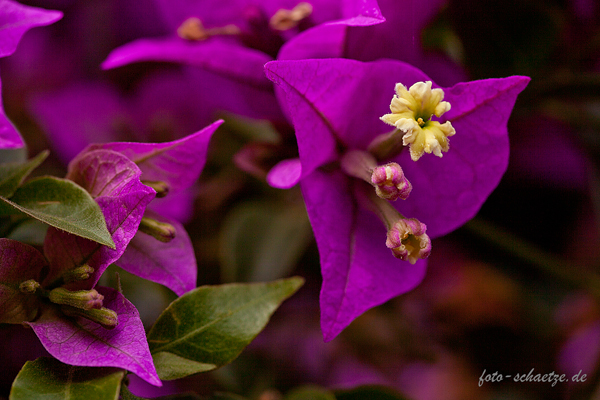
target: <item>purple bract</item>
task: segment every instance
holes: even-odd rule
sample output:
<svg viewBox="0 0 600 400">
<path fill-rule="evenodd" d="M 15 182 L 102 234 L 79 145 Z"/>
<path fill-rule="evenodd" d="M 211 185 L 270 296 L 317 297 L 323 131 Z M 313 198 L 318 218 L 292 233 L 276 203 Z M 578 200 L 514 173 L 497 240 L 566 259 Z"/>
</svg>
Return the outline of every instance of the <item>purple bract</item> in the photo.
<svg viewBox="0 0 600 400">
<path fill-rule="evenodd" d="M 414 265 L 394 258 L 385 244 L 385 228 L 377 216 L 360 205 L 355 193 L 360 182 L 335 167 L 347 150 L 366 150 L 373 139 L 390 131 L 390 127 L 378 119 L 389 111 L 394 87 L 399 81 L 408 87 L 417 82 L 430 80 L 423 72 L 405 63 L 393 61 L 381 61 L 366 63 L 344 59 L 319 60 L 276 61 L 266 64 L 267 75 L 285 92 L 284 106 L 290 111 L 296 130 L 300 158 L 298 175 L 320 253 L 323 281 L 321 296 L 321 322 L 325 340 L 332 340 L 354 319 L 368 309 L 413 288 L 421 281 L 425 272 L 425 260 L 420 260 Z M 413 188 L 408 199 L 394 202 L 394 207 L 407 218 L 416 218 L 427 225 L 427 233 L 431 238 L 443 235 L 457 228 L 475 215 L 487 197 L 497 185 L 507 166 L 509 150 L 506 124 L 517 96 L 527 85 L 529 78 L 516 76 L 502 79 L 493 79 L 461 83 L 446 89 L 444 99 L 453 107 L 440 118 L 440 122 L 450 121 L 457 132 L 451 141 L 450 151 L 441 158 L 427 155 L 417 162 L 412 161 L 407 150 L 390 160 L 399 163 Z"/>
</svg>

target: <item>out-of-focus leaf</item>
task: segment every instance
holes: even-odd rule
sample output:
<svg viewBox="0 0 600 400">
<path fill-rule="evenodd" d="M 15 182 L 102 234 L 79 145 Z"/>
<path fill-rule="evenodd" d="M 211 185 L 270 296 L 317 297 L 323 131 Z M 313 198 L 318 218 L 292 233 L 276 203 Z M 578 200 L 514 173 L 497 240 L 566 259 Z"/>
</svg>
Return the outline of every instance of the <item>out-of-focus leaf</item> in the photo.
<svg viewBox="0 0 600 400">
<path fill-rule="evenodd" d="M 19 186 L 28 175 L 45 160 L 49 153 L 48 151 L 44 151 L 25 163 L 10 163 L 0 164 L 0 196 L 8 198 L 12 196 Z"/>
<path fill-rule="evenodd" d="M 296 388 L 287 393 L 283 400 L 336 400 L 334 394 L 327 390 L 316 386 L 307 386 L 303 387 Z"/>
<path fill-rule="evenodd" d="M 148 334 L 148 340 L 159 376 L 166 380 L 175 379 L 222 366 L 232 361 L 256 336 L 264 327 L 272 314 L 283 301 L 294 293 L 303 283 L 303 278 L 296 277 L 267 283 L 243 284 L 232 284 L 216 286 L 203 286 L 188 293 L 176 300 L 164 311 Z"/>
<path fill-rule="evenodd" d="M 0 164 L 5 163 L 25 163 L 27 160 L 27 147 L 20 147 L 18 148 L 0 148 Z"/>
<path fill-rule="evenodd" d="M 118 399 L 119 392 L 125 371 L 114 368 L 92 368 L 80 367 L 64 364 L 54 358 L 39 358 L 34 361 L 28 361 L 21 370 L 13 384 L 10 394 L 9 400 L 29 400 L 34 399 L 57 400 L 69 399 L 74 400 L 101 400 Z"/>
<path fill-rule="evenodd" d="M 108 287 L 120 288 L 121 293 L 136 307 L 146 330 L 151 327 L 164 309 L 174 300 L 178 297 L 170 290 L 162 285 L 140 277 L 130 273 L 117 266 L 116 264 L 111 264 L 105 271 L 96 285 Z"/>
<path fill-rule="evenodd" d="M 104 216 L 99 206 L 85 190 L 71 181 L 54 177 L 42 177 L 30 181 L 16 190 L 10 200 L 0 197 L 1 201 L 32 217 L 59 229 L 70 233 L 102 244 L 115 249 L 115 245 L 107 228 Z"/>
<path fill-rule="evenodd" d="M 67 318 L 53 307 L 47 307 L 42 313 L 40 318 L 34 322 L 28 322 L 48 352 L 53 356 L 63 362 L 73 365 L 96 367 L 116 367 L 126 369 L 134 373 L 152 385 L 158 386 L 162 385 L 156 373 L 148 347 L 143 326 L 136 309 L 128 300 L 115 290 L 103 287 L 95 287 L 104 297 L 103 306 L 117 313 L 118 323 L 114 328 L 108 329 L 90 320 L 78 317 L 74 318 Z"/>
<path fill-rule="evenodd" d="M 312 230 L 303 205 L 295 205 L 283 207 L 272 204 L 251 202 L 242 205 L 229 214 L 222 231 L 220 254 L 224 281 L 229 282 L 251 281 L 256 282 L 275 280 L 286 276 L 291 272 L 302 253 L 312 238 Z"/>
<path fill-rule="evenodd" d="M 42 246 L 49 226 L 38 220 L 27 218 L 18 222 L 18 225 L 14 227 L 7 236 L 8 238 L 30 244 L 36 246 Z"/>
<path fill-rule="evenodd" d="M 281 141 L 280 135 L 275 128 L 272 123 L 267 120 L 258 120 L 228 113 L 223 113 L 223 118 L 225 121 L 224 129 L 236 134 L 251 142 L 263 142 L 276 144 Z"/>
<path fill-rule="evenodd" d="M 393 389 L 381 386 L 364 386 L 346 391 L 336 391 L 336 399 L 339 400 L 407 400 L 407 398 L 396 392 Z"/>
<path fill-rule="evenodd" d="M 18 324 L 23 322 L 32 320 L 37 315 L 39 304 L 39 297 L 33 294 L 27 294 L 20 291 L 20 284 L 25 281 L 31 279 L 39 281 L 42 268 L 46 265 L 46 261 L 42 254 L 34 248 L 23 243 L 13 240 L 4 238 L 0 238 L 0 323 L 14 323 Z"/>
</svg>

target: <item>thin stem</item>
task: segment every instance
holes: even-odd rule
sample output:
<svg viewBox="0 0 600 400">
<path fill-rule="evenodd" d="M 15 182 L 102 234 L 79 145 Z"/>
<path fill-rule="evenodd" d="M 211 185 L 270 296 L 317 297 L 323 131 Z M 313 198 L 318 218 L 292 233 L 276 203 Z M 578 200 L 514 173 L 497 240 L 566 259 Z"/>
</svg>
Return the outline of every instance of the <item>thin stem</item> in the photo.
<svg viewBox="0 0 600 400">
<path fill-rule="evenodd" d="M 394 224 L 394 223 L 400 219 L 404 219 L 405 217 L 391 205 L 388 201 L 381 198 L 376 194 L 372 187 L 367 186 L 363 184 L 357 184 L 355 187 L 355 195 L 358 201 L 361 206 L 377 215 L 389 231 Z"/>
<path fill-rule="evenodd" d="M 519 238 L 513 234 L 489 222 L 478 219 L 474 219 L 464 225 L 466 228 L 504 250 L 528 262 L 543 272 L 562 281 L 567 282 L 572 286 L 584 289 L 600 301 L 600 276 L 595 273 L 588 271 L 583 267 L 578 267 L 574 264 L 558 258 Z"/>
<path fill-rule="evenodd" d="M 377 160 L 382 161 L 398 156 L 404 150 L 403 137 L 405 132 L 395 129 L 392 131 L 378 136 L 368 145 L 368 150 Z"/>
<path fill-rule="evenodd" d="M 349 175 L 363 180 L 372 185 L 371 178 L 373 169 L 377 167 L 376 159 L 368 152 L 357 150 L 350 150 L 343 155 L 340 162 L 340 166 L 345 173 Z"/>
</svg>

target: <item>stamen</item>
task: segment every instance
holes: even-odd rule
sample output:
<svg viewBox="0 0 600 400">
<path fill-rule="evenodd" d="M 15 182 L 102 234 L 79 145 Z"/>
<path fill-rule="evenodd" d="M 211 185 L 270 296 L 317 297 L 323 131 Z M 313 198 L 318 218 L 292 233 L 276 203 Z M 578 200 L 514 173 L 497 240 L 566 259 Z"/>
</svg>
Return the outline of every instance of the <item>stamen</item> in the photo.
<svg viewBox="0 0 600 400">
<path fill-rule="evenodd" d="M 301 2 L 295 6 L 292 10 L 280 9 L 271 17 L 269 24 L 274 30 L 285 31 L 297 27 L 300 22 L 312 14 L 313 9 L 312 5 L 306 2 Z"/>
<path fill-rule="evenodd" d="M 32 294 L 36 292 L 40 287 L 41 286 L 39 282 L 35 281 L 34 279 L 30 279 L 21 283 L 19 286 L 19 290 L 23 293 L 28 294 Z"/>
<path fill-rule="evenodd" d="M 147 181 L 143 180 L 142 183 L 152 188 L 156 191 L 156 197 L 159 198 L 163 198 L 169 193 L 170 187 L 168 183 L 163 181 Z"/>
<path fill-rule="evenodd" d="M 90 275 L 94 273 L 94 268 L 86 264 L 83 265 L 72 270 L 65 272 L 62 276 L 63 282 L 66 283 L 82 281 L 88 279 Z"/>
<path fill-rule="evenodd" d="M 197 41 L 204 40 L 208 38 L 208 34 L 206 32 L 200 19 L 195 17 L 191 17 L 184 21 L 179 27 L 177 31 L 178 36 L 184 39 Z"/>
<path fill-rule="evenodd" d="M 112 329 L 118 325 L 118 316 L 116 312 L 107 308 L 103 307 L 99 309 L 94 309 L 84 310 L 66 305 L 61 306 L 61 311 L 66 315 L 72 317 L 82 317 L 97 323 L 108 329 Z"/>
<path fill-rule="evenodd" d="M 151 218 L 147 217 L 143 217 L 140 222 L 138 230 L 142 232 L 152 236 L 156 239 L 162 242 L 167 243 L 174 239 L 176 235 L 176 231 L 175 227 L 170 224 L 161 222 Z"/>
<path fill-rule="evenodd" d="M 95 289 L 85 290 L 71 291 L 62 287 L 54 289 L 50 292 L 48 297 L 51 302 L 56 304 L 67 305 L 84 310 L 97 309 L 102 308 L 104 296 L 98 293 Z"/>
<path fill-rule="evenodd" d="M 205 40 L 212 36 L 223 35 L 238 35 L 241 31 L 237 26 L 232 24 L 222 27 L 218 27 L 207 29 L 205 29 L 200 19 L 196 17 L 190 17 L 181 24 L 177 30 L 178 36 L 184 39 L 192 41 L 200 41 Z"/>
</svg>

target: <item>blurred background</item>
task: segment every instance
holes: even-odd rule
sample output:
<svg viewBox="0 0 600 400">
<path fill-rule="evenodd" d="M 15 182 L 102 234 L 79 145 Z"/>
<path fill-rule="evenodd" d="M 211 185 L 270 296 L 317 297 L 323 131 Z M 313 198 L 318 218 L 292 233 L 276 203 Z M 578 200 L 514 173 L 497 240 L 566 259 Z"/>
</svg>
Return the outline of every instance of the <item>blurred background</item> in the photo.
<svg viewBox="0 0 600 400">
<path fill-rule="evenodd" d="M 254 399 L 273 400 L 304 384 L 334 389 L 370 384 L 385 385 L 410 400 L 508 399 L 600 399 L 600 235 L 600 2 L 593 0 L 459 0 L 444 1 L 380 0 L 383 15 L 403 33 L 386 44 L 410 49 L 393 56 L 414 63 L 445 87 L 458 81 L 520 75 L 530 76 L 532 81 L 518 99 L 509 124 L 511 152 L 508 170 L 475 219 L 451 234 L 434 241 L 426 278 L 415 290 L 367 312 L 330 343 L 323 343 L 319 323 L 320 271 L 318 253 L 298 188 L 280 191 L 265 184 L 266 170 L 295 147 L 293 133 L 276 110 L 273 118 L 248 107 L 206 94 L 216 90 L 236 90 L 230 82 L 194 67 L 148 61 L 106 71 L 99 67 L 113 49 L 138 38 L 162 36 L 169 30 L 154 0 L 35 0 L 20 3 L 64 12 L 63 20 L 46 27 L 32 29 L 24 37 L 15 54 L 0 61 L 3 103 L 6 113 L 25 138 L 30 157 L 47 148 L 53 152 L 37 173 L 64 176 L 68 161 L 88 143 L 111 141 L 170 141 L 195 132 L 220 117 L 227 121 L 213 136 L 206 168 L 195 188 L 163 204 L 163 212 L 184 222 L 195 248 L 199 271 L 197 285 L 247 281 L 264 281 L 292 275 L 305 276 L 307 284 L 278 310 L 269 324 L 235 362 L 212 373 L 196 375 L 155 390 L 130 375 L 132 392 L 149 397 L 188 390 L 204 396 L 220 390 Z M 7 397 L 12 381 L 24 362 L 44 352 L 32 333 L 24 328 L 0 325 L 1 396 Z M 137 306 L 147 327 L 175 296 L 164 288 L 119 271 L 125 295 Z M 526 375 L 533 369 L 533 374 L 565 374 L 570 382 L 514 382 L 513 378 L 479 384 L 485 374 Z M 105 273 L 106 285 L 116 285 L 115 274 Z M 35 243 L 44 235 L 43 228 L 27 239 Z M 587 377 L 579 383 L 570 379 L 578 373 Z M 423 60 L 444 60 L 439 65 Z"/>
</svg>

